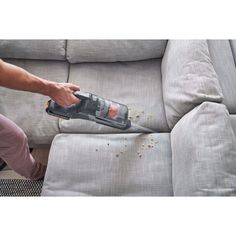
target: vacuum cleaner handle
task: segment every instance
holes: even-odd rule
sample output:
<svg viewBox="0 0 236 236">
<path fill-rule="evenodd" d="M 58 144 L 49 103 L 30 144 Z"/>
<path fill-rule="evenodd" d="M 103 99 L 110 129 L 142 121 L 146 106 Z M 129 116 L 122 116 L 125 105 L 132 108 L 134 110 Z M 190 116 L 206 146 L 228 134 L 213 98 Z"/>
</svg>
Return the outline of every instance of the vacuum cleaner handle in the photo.
<svg viewBox="0 0 236 236">
<path fill-rule="evenodd" d="M 76 91 L 75 93 L 74 91 L 74 96 L 75 96 L 81 100 L 84 100 L 89 98 L 90 96 L 90 94 L 86 92 Z"/>
</svg>

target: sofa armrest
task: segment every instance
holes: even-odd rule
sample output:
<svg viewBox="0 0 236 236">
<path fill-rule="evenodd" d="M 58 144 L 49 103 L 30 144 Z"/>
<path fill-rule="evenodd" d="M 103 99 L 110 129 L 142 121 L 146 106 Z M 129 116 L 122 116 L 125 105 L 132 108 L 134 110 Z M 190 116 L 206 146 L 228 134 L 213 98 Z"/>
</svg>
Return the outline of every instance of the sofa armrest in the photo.
<svg viewBox="0 0 236 236">
<path fill-rule="evenodd" d="M 229 114 L 225 106 L 226 105 L 210 102 L 205 102 L 200 105 L 185 115 L 175 126 L 171 133 L 172 161 L 172 175 L 174 195 L 181 196 L 221 196 L 236 195 L 236 139 L 232 127 Z"/>
</svg>

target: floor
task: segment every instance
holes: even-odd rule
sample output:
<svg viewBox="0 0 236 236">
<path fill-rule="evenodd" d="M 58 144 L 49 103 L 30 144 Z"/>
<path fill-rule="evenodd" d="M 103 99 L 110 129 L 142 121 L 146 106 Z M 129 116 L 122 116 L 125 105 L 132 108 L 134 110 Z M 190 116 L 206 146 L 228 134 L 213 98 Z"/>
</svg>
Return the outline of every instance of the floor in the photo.
<svg viewBox="0 0 236 236">
<path fill-rule="evenodd" d="M 34 158 L 38 161 L 45 165 L 47 164 L 49 152 L 50 147 L 46 148 L 41 148 L 33 149 L 32 153 L 31 153 Z M 0 179 L 25 179 L 25 178 L 19 175 L 8 167 L 7 165 L 1 172 L 0 170 Z"/>
</svg>

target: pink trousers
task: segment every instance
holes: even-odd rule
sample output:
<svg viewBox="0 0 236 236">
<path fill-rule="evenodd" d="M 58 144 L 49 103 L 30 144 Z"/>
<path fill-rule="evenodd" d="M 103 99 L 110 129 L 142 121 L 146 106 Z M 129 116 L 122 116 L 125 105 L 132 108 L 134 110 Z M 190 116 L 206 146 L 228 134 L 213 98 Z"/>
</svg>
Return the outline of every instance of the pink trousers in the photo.
<svg viewBox="0 0 236 236">
<path fill-rule="evenodd" d="M 36 162 L 29 152 L 28 141 L 26 136 L 22 129 L 13 122 L 7 118 L 0 114 L 0 163 L 1 159 L 6 162 L 9 167 L 19 174 L 29 179 L 35 180 L 39 179 L 43 177 L 45 173 L 46 167 L 40 163 Z"/>
</svg>

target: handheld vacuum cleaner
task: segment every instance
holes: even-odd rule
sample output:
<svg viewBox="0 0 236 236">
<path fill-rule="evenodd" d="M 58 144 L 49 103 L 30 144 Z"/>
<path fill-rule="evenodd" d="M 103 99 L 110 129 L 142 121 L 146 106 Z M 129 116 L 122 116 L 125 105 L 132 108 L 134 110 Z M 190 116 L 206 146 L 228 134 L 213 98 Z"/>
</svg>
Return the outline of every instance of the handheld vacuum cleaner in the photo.
<svg viewBox="0 0 236 236">
<path fill-rule="evenodd" d="M 65 119 L 81 119 L 93 121 L 97 123 L 119 129 L 124 130 L 131 128 L 131 122 L 128 118 L 128 108 L 126 105 L 122 104 L 109 100 L 103 98 L 91 93 L 78 91 L 73 94 L 80 99 L 79 103 L 64 107 L 59 105 L 53 100 L 49 100 L 47 104 L 46 111 L 49 115 L 51 115 Z M 135 130 L 137 131 L 139 130 L 145 132 L 155 132 L 151 130 L 137 125 L 132 124 L 132 127 L 136 126 Z"/>
</svg>

